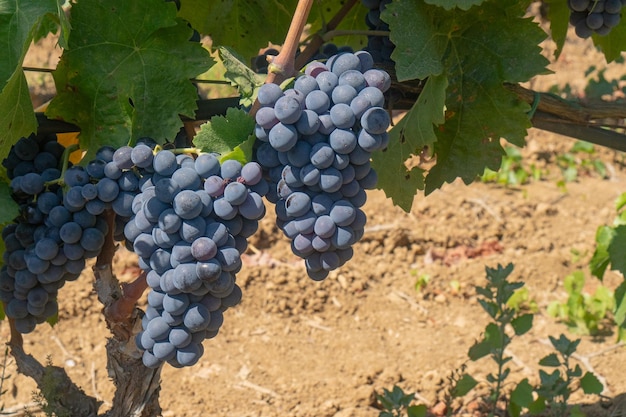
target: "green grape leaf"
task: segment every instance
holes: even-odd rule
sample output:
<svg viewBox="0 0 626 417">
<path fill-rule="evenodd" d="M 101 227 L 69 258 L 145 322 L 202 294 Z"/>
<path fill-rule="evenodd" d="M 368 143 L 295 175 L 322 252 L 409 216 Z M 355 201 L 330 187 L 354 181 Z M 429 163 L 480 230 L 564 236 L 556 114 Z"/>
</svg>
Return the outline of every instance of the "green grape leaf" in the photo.
<svg viewBox="0 0 626 417">
<path fill-rule="evenodd" d="M 522 147 L 528 129 L 531 125 L 526 113 L 530 108 L 504 86 L 505 82 L 523 82 L 538 74 L 546 72 L 547 61 L 542 55 L 538 45 L 545 37 L 545 33 L 528 18 L 522 18 L 524 12 L 517 0 L 504 0 L 496 2 L 486 2 L 467 11 L 455 9 L 449 11 L 419 2 L 395 2 L 388 6 L 382 17 L 390 23 L 392 41 L 397 45 L 393 55 L 399 80 L 419 78 L 445 73 L 448 79 L 446 106 L 446 122 L 436 130 L 437 140 L 434 145 L 437 163 L 429 172 L 424 183 L 427 195 L 445 182 L 450 182 L 460 176 L 465 183 L 470 183 L 487 168 L 498 170 L 504 152 L 500 143 L 501 138 Z M 512 37 L 509 42 L 501 42 L 501 33 L 507 33 Z"/>
<path fill-rule="evenodd" d="M 556 44 L 555 59 L 558 58 L 563 48 L 567 34 L 569 23 L 570 10 L 567 5 L 567 2 L 560 0 L 548 0 L 546 3 L 549 22 L 550 22 L 550 29 L 552 38 Z"/>
<path fill-rule="evenodd" d="M 44 0 L 38 1 L 22 0 L 10 1 L 0 2 L 0 159 L 4 158 L 8 153 L 10 146 L 23 136 L 27 136 L 36 130 L 37 125 L 25 77 L 21 68 L 26 53 L 36 33 L 42 33 L 37 28 L 48 19 L 47 15 L 56 13 L 59 7 L 56 0 Z"/>
<path fill-rule="evenodd" d="M 428 4 L 439 6 L 449 10 L 449 9 L 458 8 L 463 10 L 467 10 L 475 5 L 480 5 L 484 0 L 423 0 Z"/>
<path fill-rule="evenodd" d="M 42 0 L 38 1 L 24 0 L 0 1 L 0 52 L 0 87 L 4 87 L 4 85 L 16 70 L 21 66 L 25 54 L 28 49 L 33 38 L 33 34 L 35 28 L 46 14 L 51 13 L 56 13 L 58 9 L 57 0 Z"/>
<path fill-rule="evenodd" d="M 204 152 L 210 152 L 225 155 L 232 151 L 238 146 L 247 141 L 253 131 L 255 124 L 254 119 L 242 109 L 233 108 L 229 108 L 225 116 L 215 116 L 209 121 L 201 126 L 200 130 L 194 139 L 194 145 L 199 148 Z"/>
<path fill-rule="evenodd" d="M 444 105 L 447 80 L 445 76 L 432 76 L 426 82 L 422 91 L 413 107 L 389 133 L 390 137 L 390 144 L 385 152 L 372 154 L 373 167 L 379 175 L 378 186 L 394 203 L 406 211 L 410 211 L 416 190 L 424 188 L 423 170 L 417 167 L 408 170 L 405 164 L 410 157 L 420 153 L 424 147 L 430 147 L 436 139 L 433 126 L 444 123 Z"/>
<path fill-rule="evenodd" d="M 592 37 L 594 44 L 604 53 L 607 64 L 617 59 L 621 56 L 622 51 L 626 50 L 626 22 L 622 21 L 618 25 L 611 30 L 609 34 L 601 36 L 594 33 Z"/>
<path fill-rule="evenodd" d="M 4 224 L 10 222 L 16 218 L 19 214 L 19 207 L 17 203 L 11 198 L 11 192 L 8 184 L 4 181 L 0 181 L 0 224 Z"/>
<path fill-rule="evenodd" d="M 403 154 L 401 149 L 402 145 L 398 142 L 390 143 L 390 145 L 385 151 L 374 154 L 372 165 L 378 175 L 378 181 L 377 188 L 382 189 L 388 197 L 392 199 L 394 204 L 400 207 L 408 213 L 411 209 L 416 190 L 424 188 L 424 170 L 418 167 L 414 167 L 409 169 L 402 163 L 397 163 L 404 157 L 408 157 L 408 154 Z"/>
<path fill-rule="evenodd" d="M 186 20 L 200 33 L 211 36 L 214 45 L 231 47 L 246 58 L 251 58 L 257 55 L 259 49 L 268 46 L 268 42 L 276 44 L 282 44 L 287 33 L 297 1 L 293 0 L 284 1 L 274 0 L 226 0 L 222 1 L 190 0 L 182 0 L 178 15 Z"/>
<path fill-rule="evenodd" d="M 198 43 L 189 41 L 192 31 L 184 21 L 176 18 L 174 4 L 156 0 L 140 0 L 134 1 L 113 0 L 105 2 L 79 2 L 72 6 L 72 31 L 69 41 L 69 49 L 65 51 L 54 73 L 58 93 L 47 109 L 48 116 L 76 124 L 82 129 L 79 138 L 81 148 L 93 152 L 100 146 L 105 144 L 117 147 L 133 142 L 140 137 L 150 137 L 160 143 L 175 137 L 182 125 L 180 114 L 193 118 L 196 107 L 197 91 L 189 79 L 205 71 L 213 62 L 208 52 Z"/>
<path fill-rule="evenodd" d="M 256 137 L 254 135 L 250 135 L 248 139 L 244 142 L 236 146 L 232 151 L 222 155 L 219 159 L 221 163 L 226 160 L 233 159 L 239 161 L 243 165 L 251 161 L 253 156 L 253 148 L 256 141 Z"/>
<path fill-rule="evenodd" d="M 612 270 L 616 270 L 626 276 L 626 258 L 624 254 L 626 250 L 626 225 L 621 225 L 613 228 L 614 234 L 609 245 L 608 250 Z"/>
<path fill-rule="evenodd" d="M 443 58 L 448 44 L 448 34 L 450 30 L 450 17 L 441 8 L 422 4 L 416 1 L 391 2 L 381 15 L 382 19 L 390 25 L 390 39 L 396 46 L 392 55 L 395 65 L 396 75 L 399 82 L 413 79 L 424 79 L 431 75 L 441 74 L 444 70 Z"/>
<path fill-rule="evenodd" d="M 596 376 L 596 375 L 591 372 L 587 372 L 580 378 L 580 385 L 583 390 L 585 394 L 601 394 L 604 389 L 603 385 Z"/>
<path fill-rule="evenodd" d="M 4 158 L 8 153 L 11 147 L 19 138 L 27 136 L 36 131 L 37 127 L 37 123 L 32 104 L 26 79 L 22 70 L 16 70 L 10 78 L 0 94 L 0 160 Z"/>
<path fill-rule="evenodd" d="M 220 59 L 226 70 L 224 74 L 225 79 L 229 81 L 236 86 L 241 97 L 241 104 L 244 106 L 251 106 L 255 99 L 255 92 L 264 83 L 264 77 L 257 74 L 248 67 L 236 53 L 229 48 L 225 47 L 219 47 L 219 53 Z"/>
</svg>

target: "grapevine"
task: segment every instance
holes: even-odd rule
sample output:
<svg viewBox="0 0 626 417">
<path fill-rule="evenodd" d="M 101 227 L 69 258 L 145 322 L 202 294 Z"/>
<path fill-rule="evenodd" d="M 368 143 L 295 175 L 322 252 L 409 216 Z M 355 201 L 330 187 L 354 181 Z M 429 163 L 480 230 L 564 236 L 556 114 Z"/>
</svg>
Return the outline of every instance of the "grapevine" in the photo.
<svg viewBox="0 0 626 417">
<path fill-rule="evenodd" d="M 177 368 L 197 364 L 224 324 L 226 312 L 246 297 L 236 279 L 250 239 L 269 206 L 276 212 L 276 226 L 291 243 L 292 253 L 304 261 L 303 272 L 316 282 L 330 277 L 351 260 L 365 229 L 367 190 L 378 188 L 407 212 L 418 189 L 429 193 L 458 178 L 469 184 L 487 168 L 496 169 L 503 153 L 501 138 L 521 147 L 531 126 L 584 138 L 623 150 L 623 132 L 606 121 L 625 116 L 621 103 L 574 103 L 518 85 L 546 71 L 547 62 L 537 47 L 547 34 L 524 15 L 531 1 L 513 0 L 346 1 L 340 2 L 287 1 L 279 7 L 264 1 L 250 4 L 251 16 L 275 7 L 274 21 L 234 21 L 245 13 L 208 2 L 145 0 L 104 3 L 88 0 L 61 6 L 57 0 L 46 0 L 31 8 L 0 5 L 0 39 L 18 47 L 5 51 L 0 66 L 0 145 L 7 210 L 2 216 L 3 263 L 0 269 L 0 302 L 11 329 L 11 348 L 20 368 L 43 384 L 37 363 L 24 352 L 22 338 L 59 315 L 58 295 L 66 282 L 78 279 L 90 259 L 95 259 L 95 285 L 116 348 L 107 353 L 125 364 L 113 370 L 121 387 L 139 386 L 138 381 L 152 381 L 145 393 L 119 394 L 113 408 L 119 413 L 144 409 L 158 414 L 158 374 L 165 363 Z M 624 0 L 568 0 L 566 7 L 552 9 L 550 31 L 560 53 L 569 21 L 578 37 L 591 38 L 610 61 L 617 59 L 626 45 L 621 18 Z M 44 115 L 33 112 L 22 67 L 29 44 L 56 30 L 64 53 L 53 71 L 57 93 Z M 219 76 L 236 86 L 241 97 L 213 101 L 209 110 L 198 86 L 218 58 L 225 69 Z M 117 244 L 135 253 L 141 272 L 132 283 L 120 284 L 110 268 Z M 64 147 L 54 133 L 79 130 L 78 143 Z M 181 128 L 190 134 L 189 147 L 181 148 L 175 138 Z M 80 416 L 97 412 L 96 402 L 86 398 Z M 221 53 L 210 53 L 199 41 L 206 34 Z M 404 109 L 407 115 L 391 127 L 391 111 Z M 412 163 L 416 155 L 434 162 L 428 169 Z M 515 48 L 497 42 L 504 31 Z M 143 311 L 136 304 L 146 290 L 147 305 Z M 207 122 L 195 131 L 193 122 Z M 69 156 L 82 154 L 74 164 Z M 281 47 L 268 49 L 268 41 Z M 87 397 L 72 389 L 77 398 Z"/>
</svg>

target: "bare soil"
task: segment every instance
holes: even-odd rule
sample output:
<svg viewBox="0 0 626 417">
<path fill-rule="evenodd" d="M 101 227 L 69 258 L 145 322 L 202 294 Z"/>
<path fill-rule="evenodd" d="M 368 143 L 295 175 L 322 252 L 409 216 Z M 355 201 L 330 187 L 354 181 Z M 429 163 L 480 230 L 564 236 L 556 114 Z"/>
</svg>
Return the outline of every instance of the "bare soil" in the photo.
<svg viewBox="0 0 626 417">
<path fill-rule="evenodd" d="M 277 230 L 271 208 L 253 240 L 237 279 L 245 294 L 241 304 L 227 312 L 221 333 L 205 343 L 205 355 L 197 365 L 188 369 L 163 368 L 161 399 L 165 417 L 220 416 L 375 417 L 380 412 L 374 395 L 399 384 L 406 392 L 416 392 L 416 401 L 429 405 L 431 414 L 442 415 L 446 412 L 441 403 L 450 373 L 466 365 L 468 372 L 481 382 L 496 366 L 488 359 L 469 363 L 467 353 L 488 322 L 488 317 L 478 304 L 474 286 L 485 283 L 485 268 L 515 263 L 512 279 L 523 281 L 539 307 L 531 332 L 515 339 L 506 353 L 512 357 L 510 381 L 538 382 L 539 360 L 552 351 L 547 336 L 564 333 L 571 338 L 577 337 L 545 312 L 549 302 L 566 299 L 562 278 L 581 268 L 588 277 L 586 290 L 592 292 L 599 283 L 589 275 L 587 265 L 594 248 L 594 237 L 597 227 L 614 220 L 613 201 L 626 189 L 626 175 L 621 154 L 601 149 L 599 155 L 609 168 L 608 180 L 591 173 L 561 189 L 555 184 L 561 177 L 554 158 L 574 144 L 570 139 L 531 129 L 524 152 L 528 159 L 548 171 L 546 179 L 516 188 L 478 182 L 468 186 L 455 182 L 426 197 L 418 195 L 409 214 L 392 205 L 379 190 L 370 193 L 365 209 L 369 224 L 352 261 L 320 283 L 307 279 L 302 262 L 291 253 L 288 242 Z M 88 269 L 78 281 L 66 284 L 60 295 L 60 321 L 54 328 L 44 325 L 25 337 L 25 350 L 44 362 L 48 360 L 61 367 L 88 393 L 104 401 L 104 410 L 112 399 L 114 386 L 106 374 L 105 343 L 108 335 L 92 285 L 93 275 Z M 583 409 L 589 416 L 626 416 L 626 345 L 617 345 L 610 326 L 603 337 L 582 337 L 576 363 L 596 373 L 605 384 L 605 398 L 574 394 L 572 403 L 586 404 Z M 554 67 L 563 77 L 548 76 L 533 82 L 534 89 L 567 82 L 582 86 L 583 70 L 599 59 L 580 42 L 568 46 Z M 0 402 L 20 416 L 25 407 L 40 415 L 32 399 L 35 384 L 17 373 L 13 362 L 9 359 L 6 392 Z M 489 392 L 484 381 L 473 393 L 453 403 L 453 415 L 484 415 L 480 397 Z M 138 273 L 133 255 L 120 249 L 115 269 L 121 278 L 129 281 Z M 610 271 L 603 283 L 614 289 L 624 278 Z M 424 275 L 431 277 L 426 287 L 417 292 L 415 282 Z M 0 321 L 0 340 L 8 338 L 8 324 Z"/>
</svg>

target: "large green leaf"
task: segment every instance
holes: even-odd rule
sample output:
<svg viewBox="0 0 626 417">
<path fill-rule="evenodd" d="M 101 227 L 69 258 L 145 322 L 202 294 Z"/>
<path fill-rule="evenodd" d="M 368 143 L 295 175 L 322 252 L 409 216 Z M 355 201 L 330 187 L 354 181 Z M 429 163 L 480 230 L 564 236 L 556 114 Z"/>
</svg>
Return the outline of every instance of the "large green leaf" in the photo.
<svg viewBox="0 0 626 417">
<path fill-rule="evenodd" d="M 43 16 L 49 13 L 56 13 L 58 9 L 58 5 L 57 0 L 15 0 L 11 1 L 5 0 L 0 0 L 0 86 L 3 87 L 18 67 L 22 64 L 23 58 L 32 40 L 34 27 Z"/>
<path fill-rule="evenodd" d="M 197 30 L 201 33 L 211 36 L 214 45 L 231 47 L 245 57 L 250 58 L 257 55 L 259 49 L 268 46 L 268 42 L 282 44 L 286 36 L 297 1 L 293 0 L 282 1 L 276 0 L 229 0 L 217 1 L 195 0 L 181 0 L 181 8 L 178 15 L 187 20 Z"/>
<path fill-rule="evenodd" d="M 225 69 L 224 77 L 236 87 L 241 97 L 240 102 L 243 106 L 251 106 L 256 98 L 255 92 L 264 82 L 265 77 L 255 73 L 242 61 L 241 57 L 226 47 L 219 47 L 219 57 Z"/>
<path fill-rule="evenodd" d="M 17 141 L 20 137 L 28 135 L 36 130 L 36 122 L 25 78 L 21 67 L 26 53 L 33 39 L 35 33 L 41 33 L 39 25 L 47 14 L 58 14 L 59 8 L 57 0 L 16 0 L 12 1 L 0 0 L 0 160 L 7 155 L 11 145 Z"/>
<path fill-rule="evenodd" d="M 412 156 L 420 153 L 424 147 L 431 147 L 436 140 L 434 126 L 444 123 L 444 105 L 447 83 L 446 76 L 431 76 L 427 81 L 415 105 L 389 133 L 390 137 L 390 144 L 387 150 L 373 155 L 373 166 L 377 171 L 379 177 L 378 188 L 384 190 L 385 194 L 392 199 L 394 203 L 409 212 L 417 189 L 423 189 L 424 185 L 423 170 L 417 168 L 407 169 L 405 163 Z"/>
<path fill-rule="evenodd" d="M 199 43 L 189 41 L 192 31 L 185 22 L 177 18 L 174 4 L 156 0 L 111 0 L 106 2 L 77 2 L 72 9 L 72 32 L 69 39 L 69 50 L 65 51 L 54 75 L 58 93 L 48 108 L 47 115 L 73 123 L 81 127 L 80 146 L 93 152 L 101 145 L 121 146 L 143 136 L 151 137 L 159 142 L 174 138 L 182 125 L 179 115 L 193 117 L 196 107 L 197 91 L 189 79 L 205 71 L 213 62 L 208 53 Z"/>
<path fill-rule="evenodd" d="M 425 78 L 445 72 L 449 82 L 446 101 L 446 122 L 436 130 L 437 140 L 434 146 L 437 162 L 426 177 L 426 194 L 460 176 L 466 183 L 471 182 L 487 168 L 498 170 L 504 151 L 500 144 L 501 137 L 517 145 L 523 145 L 527 130 L 531 125 L 526 113 L 529 106 L 503 87 L 505 82 L 523 82 L 540 73 L 546 72 L 545 66 L 548 62 L 542 55 L 538 45 L 545 37 L 545 33 L 528 18 L 523 18 L 522 2 L 515 0 L 490 0 L 465 12 L 456 8 L 449 11 L 417 1 L 402 1 L 391 3 L 382 16 L 390 24 L 391 38 L 397 46 L 393 55 L 399 79 Z M 503 36 L 507 37 L 507 42 L 502 42 Z"/>
<path fill-rule="evenodd" d="M 424 79 L 429 76 L 441 74 L 444 70 L 444 56 L 446 52 L 448 41 L 448 35 L 451 30 L 452 18 L 455 12 L 445 12 L 440 7 L 425 5 L 418 1 L 400 1 L 389 4 L 380 17 L 390 25 L 390 38 L 396 46 L 392 56 L 395 63 L 396 76 L 399 81 L 404 81 L 414 79 Z"/>
</svg>

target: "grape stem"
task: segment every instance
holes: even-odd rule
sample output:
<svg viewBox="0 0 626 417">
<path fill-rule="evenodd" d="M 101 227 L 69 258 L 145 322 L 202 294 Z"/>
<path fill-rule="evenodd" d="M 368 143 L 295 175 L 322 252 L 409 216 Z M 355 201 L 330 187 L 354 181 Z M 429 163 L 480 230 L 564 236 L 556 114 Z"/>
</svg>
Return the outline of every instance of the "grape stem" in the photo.
<svg viewBox="0 0 626 417">
<path fill-rule="evenodd" d="M 341 8 L 325 26 L 321 31 L 315 34 L 307 46 L 295 60 L 295 69 L 301 69 L 306 65 L 319 50 L 324 43 L 326 41 L 321 33 L 328 33 L 334 31 L 337 27 L 350 11 L 360 0 L 347 0 Z"/>
<path fill-rule="evenodd" d="M 203 153 L 202 149 L 194 147 L 188 147 L 190 148 L 185 148 L 167 149 L 170 151 L 175 154 L 194 154 L 199 155 Z M 155 154 L 164 149 L 162 146 L 158 145 L 155 148 L 154 152 Z"/>
<path fill-rule="evenodd" d="M 24 351 L 22 335 L 16 330 L 13 319 L 8 318 L 11 334 L 11 339 L 9 343 L 10 353 L 14 360 L 19 374 L 32 378 L 37 385 L 40 391 L 49 393 L 46 398 L 49 409 L 58 415 L 89 416 L 96 416 L 100 403 L 97 399 L 86 394 L 71 380 L 63 368 L 53 366 L 49 363 L 45 366 L 34 357 Z M 55 381 L 51 386 L 50 381 Z"/>
<path fill-rule="evenodd" d="M 75 151 L 79 149 L 79 146 L 76 144 L 72 144 L 65 149 L 62 157 L 62 161 L 61 174 L 58 180 L 56 180 L 59 184 L 63 184 L 63 179 L 69 165 L 69 159 L 71 154 Z M 50 182 L 53 183 L 55 182 Z"/>
<path fill-rule="evenodd" d="M 298 47 L 301 36 L 314 0 L 299 0 L 295 11 L 282 48 L 279 54 L 272 59 L 268 66 L 268 74 L 265 80 L 265 84 L 273 83 L 279 85 L 285 80 L 295 75 L 295 54 Z M 257 99 L 248 114 L 254 117 L 260 106 Z"/>
<path fill-rule="evenodd" d="M 128 319 L 132 314 L 137 302 L 144 292 L 147 287 L 146 277 L 146 273 L 142 272 L 134 281 L 127 283 L 121 283 L 122 297 L 118 299 L 109 306 L 107 313 L 110 319 L 116 321 L 122 321 Z"/>
</svg>

